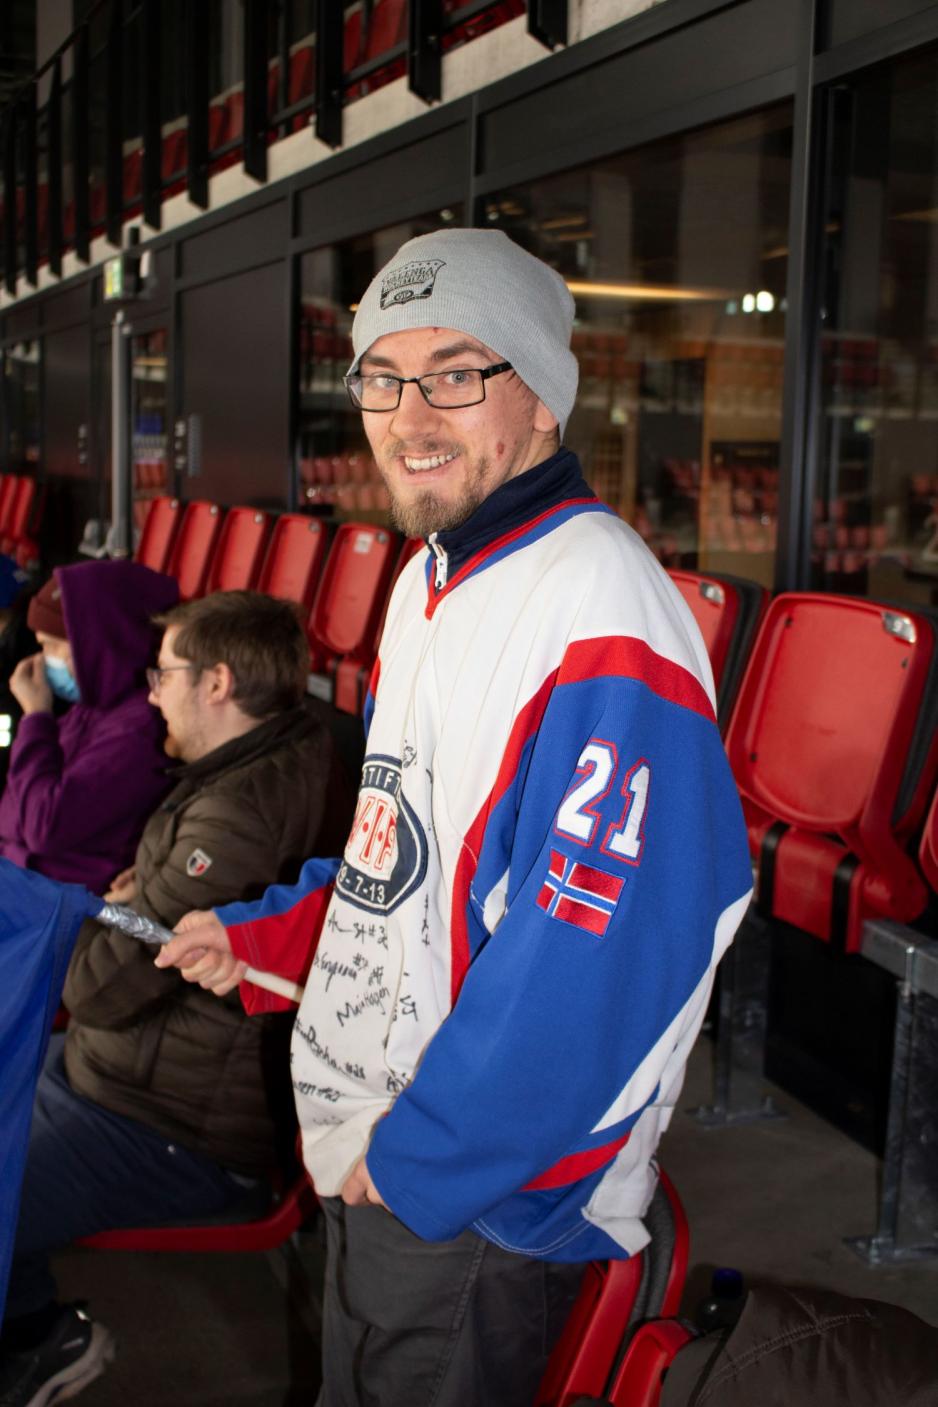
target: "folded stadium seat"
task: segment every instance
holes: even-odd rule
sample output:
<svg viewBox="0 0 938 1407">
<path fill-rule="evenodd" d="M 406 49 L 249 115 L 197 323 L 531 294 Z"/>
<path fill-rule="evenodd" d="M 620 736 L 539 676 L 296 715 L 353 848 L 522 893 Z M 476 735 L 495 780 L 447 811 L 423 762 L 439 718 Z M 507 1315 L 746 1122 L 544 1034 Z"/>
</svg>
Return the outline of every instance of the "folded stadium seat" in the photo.
<svg viewBox="0 0 938 1407">
<path fill-rule="evenodd" d="M 663 1318 L 649 1321 L 639 1326 L 629 1343 L 620 1367 L 606 1393 L 606 1401 L 610 1407 L 659 1407 L 666 1371 L 679 1351 L 694 1338 L 694 1334 L 680 1320 Z"/>
<path fill-rule="evenodd" d="M 374 659 L 363 665 L 354 655 L 339 661 L 335 671 L 335 703 L 342 711 L 360 713 L 364 711 Z M 375 652 L 380 641 L 393 588 L 407 563 L 418 551 L 426 548 L 422 538 L 408 538 L 404 542 L 394 567 L 375 637 Z"/>
<path fill-rule="evenodd" d="M 926 878 L 934 893 L 938 895 L 938 790 L 936 790 L 924 827 L 919 850 L 919 860 Z"/>
<path fill-rule="evenodd" d="M 258 590 L 274 597 L 294 601 L 301 605 L 309 617 L 328 547 L 329 533 L 327 526 L 322 520 L 301 514 L 283 514 L 275 524 L 257 586 Z"/>
<path fill-rule="evenodd" d="M 164 496 L 155 498 L 150 502 L 139 543 L 134 554 L 134 560 L 157 571 L 165 571 L 182 516 L 180 501 L 175 497 Z"/>
<path fill-rule="evenodd" d="M 315 50 L 311 45 L 305 44 L 290 55 L 287 98 L 287 106 L 292 106 L 305 98 L 311 98 L 314 90 L 314 82 Z M 299 114 L 292 119 L 291 128 L 293 132 L 299 131 L 309 124 L 310 115 Z"/>
<path fill-rule="evenodd" d="M 534 1407 L 571 1407 L 581 1399 L 608 1401 L 609 1386 L 618 1380 L 631 1336 L 641 1321 L 660 1316 L 667 1318 L 677 1314 L 685 1283 L 689 1250 L 689 1232 L 686 1216 L 676 1190 L 663 1171 L 659 1169 L 659 1184 L 644 1220 L 652 1238 L 646 1249 L 626 1260 L 589 1263 L 578 1295 L 535 1397 Z"/>
<path fill-rule="evenodd" d="M 14 496 L 18 480 L 16 475 L 12 474 L 0 475 L 0 537 L 6 536 L 11 502 Z"/>
<path fill-rule="evenodd" d="M 269 516 L 264 512 L 248 507 L 233 507 L 228 510 L 221 528 L 205 585 L 205 593 L 254 588 L 260 575 L 269 529 Z"/>
<path fill-rule="evenodd" d="M 360 706 L 359 690 L 349 687 L 354 662 L 355 678 L 363 671 L 367 674 L 373 662 L 379 629 L 401 541 L 399 535 L 377 525 L 350 522 L 340 525 L 333 541 L 312 610 L 309 629 L 313 673 L 310 678 L 310 690 L 347 712 L 358 713 Z M 340 696 L 334 689 L 336 667 L 342 658 L 348 660 Z"/>
<path fill-rule="evenodd" d="M 758 866 L 758 905 L 763 912 L 850 953 L 859 950 L 863 920 L 875 916 L 910 922 L 924 909 L 928 892 L 905 846 L 925 809 L 938 758 L 935 726 L 938 721 L 938 621 L 930 612 L 883 605 L 872 600 L 791 592 L 770 603 L 752 653 L 727 731 L 726 749 L 743 802 L 751 853 Z"/>
<path fill-rule="evenodd" d="M 205 501 L 194 500 L 187 504 L 165 568 L 166 572 L 177 580 L 182 601 L 190 600 L 203 594 L 223 519 L 222 512 L 218 505 Z"/>
<path fill-rule="evenodd" d="M 272 1250 L 283 1244 L 311 1216 L 317 1205 L 317 1198 L 303 1168 L 300 1168 L 262 1215 L 246 1220 L 222 1221 L 200 1224 L 108 1230 L 80 1240 L 76 1243 L 87 1248 L 102 1250 L 189 1252 L 239 1252 Z"/>
<path fill-rule="evenodd" d="M 0 542 L 0 551 L 10 555 L 14 554 L 21 541 L 28 536 L 28 527 L 32 513 L 36 492 L 36 481 L 31 475 L 23 475 L 16 479 L 13 494 L 9 503 L 5 530 Z"/>
<path fill-rule="evenodd" d="M 725 730 L 758 627 L 768 605 L 769 594 L 764 587 L 747 579 L 726 575 L 714 575 L 673 568 L 667 572 L 689 606 L 701 631 L 713 671 L 721 729 Z"/>
</svg>

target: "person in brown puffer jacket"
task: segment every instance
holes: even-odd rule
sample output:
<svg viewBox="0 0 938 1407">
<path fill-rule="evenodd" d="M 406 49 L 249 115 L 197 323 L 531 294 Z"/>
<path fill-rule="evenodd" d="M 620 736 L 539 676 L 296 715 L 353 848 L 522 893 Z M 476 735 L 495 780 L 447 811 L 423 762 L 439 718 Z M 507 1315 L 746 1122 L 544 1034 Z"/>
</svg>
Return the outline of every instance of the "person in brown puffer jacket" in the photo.
<svg viewBox="0 0 938 1407">
<path fill-rule="evenodd" d="M 290 1014 L 248 1018 L 236 990 L 225 1000 L 184 980 L 177 969 L 155 969 L 152 949 L 90 920 L 82 925 L 63 993 L 71 1018 L 64 1045 L 53 1046 L 39 1082 L 0 1355 L 0 1397 L 12 1378 L 24 1402 L 53 1379 L 74 1389 L 99 1374 L 113 1350 L 107 1331 L 56 1300 L 47 1258 L 54 1248 L 103 1229 L 215 1216 L 240 1203 L 276 1161 L 278 1132 L 293 1130 L 289 1058 Z M 167 721 L 167 753 L 182 760 L 172 791 L 147 823 L 132 869 L 119 874 L 107 896 L 171 928 L 186 911 L 256 897 L 271 883 L 292 881 L 309 855 L 340 855 L 349 827 L 354 800 L 324 706 L 304 697 L 310 655 L 294 607 L 254 593 L 232 591 L 177 607 L 157 620 L 164 628 L 158 668 L 150 672 L 151 700 Z"/>
</svg>

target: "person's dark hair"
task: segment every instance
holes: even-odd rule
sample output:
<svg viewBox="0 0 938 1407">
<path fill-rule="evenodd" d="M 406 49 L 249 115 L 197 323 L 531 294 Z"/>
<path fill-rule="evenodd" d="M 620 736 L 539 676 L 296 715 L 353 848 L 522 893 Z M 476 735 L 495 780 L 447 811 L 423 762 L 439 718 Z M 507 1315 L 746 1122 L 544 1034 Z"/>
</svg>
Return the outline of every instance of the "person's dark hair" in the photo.
<svg viewBox="0 0 938 1407">
<path fill-rule="evenodd" d="M 244 713 L 259 721 L 298 705 L 304 696 L 310 665 L 310 655 L 299 608 L 293 603 L 250 591 L 227 591 L 184 603 L 154 618 L 154 623 L 162 628 L 178 627 L 172 651 L 200 671 L 224 662 L 231 670 L 235 684 L 232 696 Z"/>
</svg>

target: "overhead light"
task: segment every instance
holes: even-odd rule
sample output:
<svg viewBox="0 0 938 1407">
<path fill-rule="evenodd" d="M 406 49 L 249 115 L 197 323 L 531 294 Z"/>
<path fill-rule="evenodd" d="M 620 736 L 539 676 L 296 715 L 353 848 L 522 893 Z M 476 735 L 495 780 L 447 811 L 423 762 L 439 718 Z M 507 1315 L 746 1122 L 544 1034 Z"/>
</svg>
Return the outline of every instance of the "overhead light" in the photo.
<svg viewBox="0 0 938 1407">
<path fill-rule="evenodd" d="M 771 292 L 764 290 L 760 290 L 755 297 L 755 305 L 757 310 L 761 312 L 771 312 L 775 306 L 775 298 Z"/>
<path fill-rule="evenodd" d="M 700 288 L 638 283 L 605 283 L 589 281 L 566 280 L 570 293 L 584 297 L 609 298 L 644 301 L 725 301 L 731 290 L 711 288 Z"/>
<path fill-rule="evenodd" d="M 542 231 L 561 229 L 588 224 L 588 218 L 586 214 L 578 214 L 579 215 L 556 216 L 541 222 L 540 227 Z"/>
<path fill-rule="evenodd" d="M 746 293 L 742 298 L 741 303 L 741 307 L 743 312 L 748 314 L 754 312 L 756 308 L 756 299 L 754 294 L 750 293 Z"/>
</svg>

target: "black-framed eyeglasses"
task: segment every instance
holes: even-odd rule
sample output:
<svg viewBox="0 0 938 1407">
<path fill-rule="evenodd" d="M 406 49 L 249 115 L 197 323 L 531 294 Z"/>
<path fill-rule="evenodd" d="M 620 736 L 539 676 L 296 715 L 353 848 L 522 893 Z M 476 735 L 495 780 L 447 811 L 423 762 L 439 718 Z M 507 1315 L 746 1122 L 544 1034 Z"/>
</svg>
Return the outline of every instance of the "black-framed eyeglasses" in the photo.
<svg viewBox="0 0 938 1407">
<path fill-rule="evenodd" d="M 195 667 L 191 664 L 177 666 L 146 668 L 146 677 L 150 691 L 154 694 L 159 694 L 163 681 L 163 676 L 167 673 L 182 670 L 191 670 Z"/>
<path fill-rule="evenodd" d="M 400 403 L 403 385 L 411 383 L 417 384 L 427 403 L 437 408 L 451 409 L 462 408 L 480 403 L 485 400 L 485 383 L 489 378 L 514 369 L 510 362 L 501 362 L 484 368 L 456 368 L 415 377 L 404 378 L 388 373 L 361 374 L 353 373 L 344 378 L 346 389 L 353 405 L 360 410 L 383 413 L 395 410 Z"/>
</svg>

